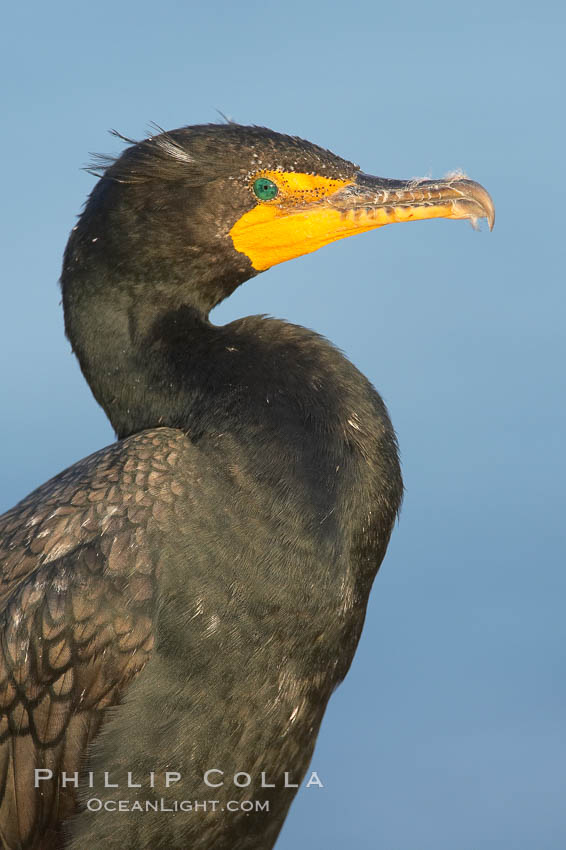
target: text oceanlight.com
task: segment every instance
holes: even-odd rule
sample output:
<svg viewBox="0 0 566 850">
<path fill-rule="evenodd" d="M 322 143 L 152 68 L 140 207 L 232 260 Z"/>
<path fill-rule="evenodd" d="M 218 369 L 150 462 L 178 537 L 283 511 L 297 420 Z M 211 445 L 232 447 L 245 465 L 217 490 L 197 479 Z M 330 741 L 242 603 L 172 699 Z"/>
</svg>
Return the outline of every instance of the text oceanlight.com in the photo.
<svg viewBox="0 0 566 850">
<path fill-rule="evenodd" d="M 153 800 L 132 801 L 124 799 L 118 799 L 102 800 L 98 798 L 89 798 L 86 803 L 86 808 L 92 812 L 104 811 L 109 812 L 192 812 L 196 813 L 201 812 L 227 811 L 234 812 L 238 811 L 247 812 L 269 812 L 269 800 L 231 800 L 222 803 L 217 800 L 202 800 L 198 801 L 184 800 L 174 801 L 161 799 Z"/>
</svg>

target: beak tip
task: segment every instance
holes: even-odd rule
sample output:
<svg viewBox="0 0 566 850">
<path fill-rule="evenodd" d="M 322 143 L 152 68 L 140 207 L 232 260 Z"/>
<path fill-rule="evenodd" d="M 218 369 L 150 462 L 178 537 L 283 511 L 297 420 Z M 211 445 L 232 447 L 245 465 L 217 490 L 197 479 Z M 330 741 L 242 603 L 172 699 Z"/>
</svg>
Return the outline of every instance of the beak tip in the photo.
<svg viewBox="0 0 566 850">
<path fill-rule="evenodd" d="M 494 226 L 495 222 L 495 208 L 492 199 L 488 194 L 489 201 L 486 205 L 486 211 L 485 215 L 488 225 L 490 232 L 493 231 Z"/>
<path fill-rule="evenodd" d="M 481 210 L 479 217 L 487 220 L 488 225 L 490 232 L 493 230 L 495 221 L 495 207 L 492 198 L 485 188 L 480 184 L 473 181 L 465 181 L 469 199 L 474 202 L 475 206 Z"/>
</svg>

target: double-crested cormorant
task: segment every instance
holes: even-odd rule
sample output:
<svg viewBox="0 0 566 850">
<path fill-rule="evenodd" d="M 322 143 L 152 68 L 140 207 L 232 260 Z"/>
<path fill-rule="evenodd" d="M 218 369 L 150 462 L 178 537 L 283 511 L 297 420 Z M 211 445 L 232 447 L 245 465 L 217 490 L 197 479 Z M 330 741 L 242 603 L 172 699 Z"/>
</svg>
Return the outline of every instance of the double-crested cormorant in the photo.
<svg viewBox="0 0 566 850">
<path fill-rule="evenodd" d="M 334 240 L 388 223 L 436 217 L 493 219 L 493 204 L 483 188 L 465 177 L 407 182 L 374 178 L 318 146 L 262 128 L 229 124 L 181 128 L 132 145 L 116 161 L 108 162 L 68 242 L 61 279 L 66 330 L 85 377 L 117 433 L 119 441 L 81 461 L 40 487 L 0 519 L 2 635 L 0 657 L 0 832 L 2 847 L 12 850 L 126 848 L 265 850 L 274 844 L 296 789 L 308 766 L 327 700 L 349 668 L 362 628 L 369 591 L 387 545 L 403 492 L 395 436 L 383 402 L 368 381 L 331 345 L 309 329 L 254 315 L 218 328 L 209 321 L 209 311 L 241 283 L 273 265 L 314 250 Z M 261 801 L 261 810 L 240 805 L 243 800 Z"/>
</svg>

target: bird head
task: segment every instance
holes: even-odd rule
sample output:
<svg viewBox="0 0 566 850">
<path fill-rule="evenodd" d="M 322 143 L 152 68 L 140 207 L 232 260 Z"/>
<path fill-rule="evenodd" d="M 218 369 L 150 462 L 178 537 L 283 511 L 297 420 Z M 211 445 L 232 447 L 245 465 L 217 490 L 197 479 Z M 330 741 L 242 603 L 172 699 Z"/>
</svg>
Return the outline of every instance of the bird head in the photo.
<svg viewBox="0 0 566 850">
<path fill-rule="evenodd" d="M 460 175 L 439 180 L 394 180 L 366 175 L 359 167 L 309 142 L 266 129 L 229 124 L 188 127 L 158 134 L 128 148 L 118 159 L 102 162 L 96 171 L 101 177 L 91 196 L 68 247 L 65 269 L 98 263 L 119 271 L 122 280 L 178 291 L 178 301 L 188 296 L 205 314 L 244 280 L 279 263 L 311 252 L 333 241 L 393 223 L 435 218 L 487 218 L 491 228 L 495 212 L 488 193 L 478 184 Z"/>
</svg>

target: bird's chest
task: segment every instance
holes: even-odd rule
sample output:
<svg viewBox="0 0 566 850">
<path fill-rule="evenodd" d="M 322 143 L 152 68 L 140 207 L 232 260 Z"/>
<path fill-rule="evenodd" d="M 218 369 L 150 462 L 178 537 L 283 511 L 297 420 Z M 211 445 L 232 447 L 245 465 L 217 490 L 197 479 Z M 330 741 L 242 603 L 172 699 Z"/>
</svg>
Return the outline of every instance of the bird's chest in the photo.
<svg viewBox="0 0 566 850">
<path fill-rule="evenodd" d="M 279 443 L 279 456 L 265 439 L 247 446 L 228 434 L 220 434 L 209 445 L 199 449 L 198 474 L 188 468 L 185 473 L 191 480 L 170 510 L 172 526 L 162 549 L 162 598 L 168 601 L 161 609 L 160 624 L 162 643 L 182 662 L 193 665 L 197 646 L 199 664 L 227 695 L 250 673 L 250 689 L 264 705 L 285 702 L 291 713 L 298 699 L 309 700 L 333 687 L 344 676 L 353 654 L 363 618 L 363 606 L 356 589 L 356 566 L 353 560 L 351 527 L 346 515 L 341 477 L 351 473 L 340 470 L 340 462 L 312 444 L 301 446 L 296 439 Z"/>
</svg>

